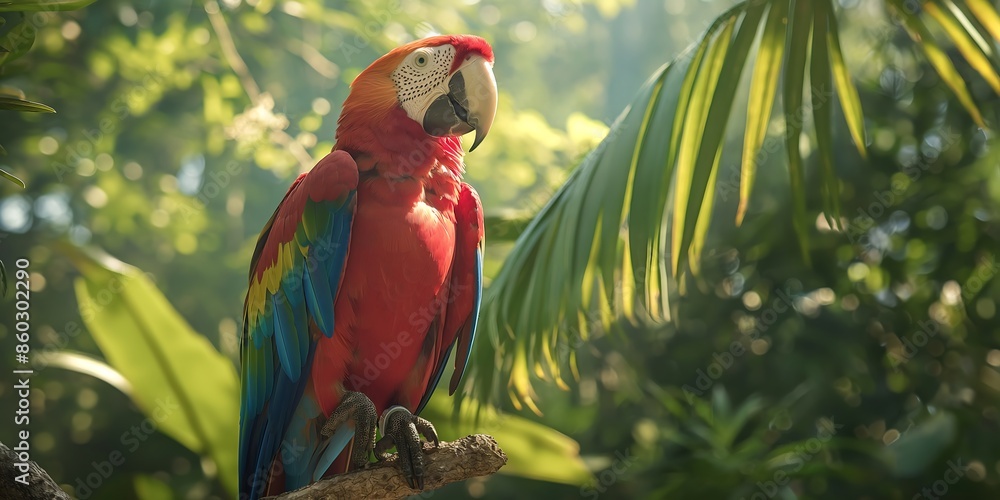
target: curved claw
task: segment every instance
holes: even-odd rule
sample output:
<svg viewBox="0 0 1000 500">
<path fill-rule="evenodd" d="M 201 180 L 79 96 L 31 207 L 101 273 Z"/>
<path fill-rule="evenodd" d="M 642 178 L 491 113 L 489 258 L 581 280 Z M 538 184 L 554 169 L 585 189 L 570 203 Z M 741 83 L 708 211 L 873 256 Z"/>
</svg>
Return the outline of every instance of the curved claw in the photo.
<svg viewBox="0 0 1000 500">
<path fill-rule="evenodd" d="M 375 453 L 378 460 L 383 461 L 389 457 L 388 450 L 395 447 L 398 453 L 401 470 L 411 488 L 418 490 L 422 490 L 424 486 L 424 471 L 423 449 L 420 437 L 422 433 L 436 448 L 439 444 L 439 439 L 433 425 L 427 420 L 412 414 L 405 407 L 395 406 L 384 412 L 380 420 L 383 437 L 375 444 Z"/>
<path fill-rule="evenodd" d="M 355 423 L 355 441 L 350 460 L 352 469 L 365 467 L 369 462 L 369 457 L 375 446 L 377 418 L 377 410 L 372 401 L 363 393 L 352 391 L 347 391 L 343 395 L 339 404 L 320 431 L 324 439 L 333 436 L 340 426 L 353 419 Z"/>
</svg>

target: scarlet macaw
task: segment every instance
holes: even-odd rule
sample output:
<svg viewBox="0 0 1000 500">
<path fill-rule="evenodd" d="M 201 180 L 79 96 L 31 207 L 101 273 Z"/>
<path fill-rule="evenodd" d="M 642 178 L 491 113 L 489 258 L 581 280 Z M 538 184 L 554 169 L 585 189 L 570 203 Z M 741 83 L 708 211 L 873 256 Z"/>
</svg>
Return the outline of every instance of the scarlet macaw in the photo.
<svg viewBox="0 0 1000 500">
<path fill-rule="evenodd" d="M 440 35 L 402 45 L 375 61 L 354 80 L 338 121 L 335 146 L 310 172 L 298 176 L 261 232 L 251 262 L 241 341 L 240 498 L 251 498 L 296 489 L 328 475 L 363 466 L 373 451 L 380 460 L 395 445 L 404 475 L 415 489 L 423 486 L 422 450 L 418 431 L 437 444 L 434 426 L 417 416 L 432 395 L 454 345 L 458 344 L 450 392 L 454 393 L 466 365 L 474 336 L 481 297 L 483 216 L 478 193 L 462 180 L 464 162 L 459 136 L 475 130 L 474 150 L 488 133 L 498 105 L 492 49 L 484 39 L 468 35 Z M 377 425 L 384 437 L 375 444 Z"/>
</svg>

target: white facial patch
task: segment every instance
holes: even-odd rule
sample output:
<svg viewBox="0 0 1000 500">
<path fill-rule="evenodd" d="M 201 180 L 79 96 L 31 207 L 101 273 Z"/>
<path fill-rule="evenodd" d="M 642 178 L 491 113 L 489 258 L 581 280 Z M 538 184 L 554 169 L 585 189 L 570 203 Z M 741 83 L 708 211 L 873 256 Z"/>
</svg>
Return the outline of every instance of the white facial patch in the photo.
<svg viewBox="0 0 1000 500">
<path fill-rule="evenodd" d="M 453 45 L 447 44 L 435 47 L 427 47 L 416 50 L 408 56 L 393 72 L 391 76 L 397 91 L 397 98 L 409 117 L 414 120 L 420 122 L 424 111 L 434 98 L 448 92 L 447 81 L 456 53 Z"/>
</svg>

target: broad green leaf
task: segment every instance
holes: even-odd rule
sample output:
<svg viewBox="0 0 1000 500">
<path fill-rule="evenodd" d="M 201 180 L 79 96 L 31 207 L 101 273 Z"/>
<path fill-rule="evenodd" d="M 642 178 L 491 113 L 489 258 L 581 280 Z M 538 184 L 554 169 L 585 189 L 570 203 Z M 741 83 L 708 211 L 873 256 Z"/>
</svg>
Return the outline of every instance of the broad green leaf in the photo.
<svg viewBox="0 0 1000 500">
<path fill-rule="evenodd" d="M 845 63 L 839 38 L 839 30 L 836 17 L 832 11 L 828 11 L 829 28 L 827 32 L 831 67 L 844 116 L 846 122 L 854 143 L 862 159 L 867 157 L 866 149 L 864 116 L 858 93 Z"/>
<path fill-rule="evenodd" d="M 973 119 L 980 127 L 985 128 L 985 124 L 979 110 L 975 104 L 964 81 L 946 54 L 933 38 L 925 24 L 914 14 L 905 8 L 898 8 L 897 10 L 904 25 L 911 37 L 922 49 L 930 63 L 935 69 L 943 81 L 955 94 L 957 98 Z"/>
<path fill-rule="evenodd" d="M 133 483 L 137 499 L 142 500 L 170 500 L 174 498 L 173 492 L 170 486 L 166 483 L 155 477 L 144 474 L 140 474 L 133 477 Z"/>
<path fill-rule="evenodd" d="M 188 448 L 212 459 L 218 468 L 220 479 L 228 490 L 235 494 L 237 482 L 237 433 L 239 409 L 239 385 L 232 362 L 218 352 L 206 338 L 195 332 L 170 304 L 146 274 L 99 251 L 81 249 L 63 243 L 62 248 L 82 274 L 75 284 L 82 319 L 111 366 L 124 375 L 134 389 L 133 400 L 149 417 L 157 419 L 159 429 Z"/>
<path fill-rule="evenodd" d="M 961 23 L 952 10 L 943 9 L 935 3 L 929 2 L 924 5 L 924 10 L 939 23 L 952 41 L 967 61 L 987 82 L 995 92 L 1000 92 L 1000 78 L 987 56 L 979 46 L 968 29 Z"/>
<path fill-rule="evenodd" d="M 958 424 L 955 416 L 949 413 L 940 412 L 906 431 L 894 442 L 885 449 L 889 464 L 894 474 L 898 477 L 915 477 L 922 473 L 929 465 L 933 464 L 954 441 L 956 437 Z"/>
<path fill-rule="evenodd" d="M 55 113 L 54 109 L 44 104 L 26 100 L 6 95 L 0 95 L 0 110 L 7 110 L 31 112 L 38 112 Z"/>
<path fill-rule="evenodd" d="M 444 397 L 433 397 L 421 413 L 422 417 L 432 422 L 442 440 L 452 440 L 476 433 L 484 433 L 493 436 L 508 458 L 508 463 L 498 472 L 508 475 L 569 485 L 583 485 L 592 479 L 591 473 L 580 458 L 578 443 L 569 437 L 551 428 L 519 416 L 486 410 L 477 419 L 465 412 L 455 412 L 452 405 Z"/>
<path fill-rule="evenodd" d="M 803 257 L 808 264 L 810 260 L 808 249 L 808 227 L 804 173 L 800 148 L 804 117 L 806 110 L 803 104 L 803 87 L 812 25 L 811 8 L 807 0 L 795 0 L 790 30 L 788 53 L 785 66 L 783 91 L 785 123 L 785 139 L 790 181 L 791 197 L 793 203 L 792 218 Z"/>
<path fill-rule="evenodd" d="M 811 81 L 812 87 L 811 102 L 819 152 L 818 156 L 822 172 L 821 179 L 824 214 L 830 227 L 840 228 L 841 211 L 839 197 L 839 182 L 832 164 L 834 156 L 832 122 L 833 88 L 827 40 L 827 32 L 829 28 L 829 18 L 832 14 L 825 3 L 821 3 L 814 11 L 814 17 L 811 65 Z"/>
<path fill-rule="evenodd" d="M 0 24 L 0 49 L 0 65 L 13 61 L 27 52 L 33 44 L 37 31 L 33 24 L 27 21 L 27 17 L 22 12 L 0 12 L 0 16 L 5 22 Z"/>
<path fill-rule="evenodd" d="M 736 218 L 736 224 L 741 225 L 746 214 L 758 165 L 756 157 L 763 145 L 777 90 L 775 84 L 778 80 L 784 52 L 788 6 L 786 1 L 771 2 L 756 59 L 749 92 L 740 181 L 740 198 Z"/>
<path fill-rule="evenodd" d="M 25 186 L 23 181 L 17 177 L 10 173 L 0 168 L 0 177 L 1 177 L 17 185 L 24 190 Z"/>
<path fill-rule="evenodd" d="M 0 12 L 9 11 L 63 11 L 76 10 L 88 6 L 97 0 L 0 0 Z"/>
<path fill-rule="evenodd" d="M 989 32 L 996 41 L 1000 41 L 1000 15 L 992 3 L 987 0 L 966 0 L 966 5 L 974 14 L 977 19 Z"/>
</svg>

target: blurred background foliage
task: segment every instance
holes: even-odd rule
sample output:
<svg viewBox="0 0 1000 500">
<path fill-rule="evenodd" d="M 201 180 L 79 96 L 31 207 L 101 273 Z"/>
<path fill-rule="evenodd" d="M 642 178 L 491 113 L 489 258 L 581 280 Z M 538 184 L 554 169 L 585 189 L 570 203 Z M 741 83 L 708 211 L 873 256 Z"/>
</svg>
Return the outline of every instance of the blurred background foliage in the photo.
<svg viewBox="0 0 1000 500">
<path fill-rule="evenodd" d="M 487 284 L 495 276 L 527 217 L 539 211 L 657 67 L 681 55 L 734 1 L 492 1 L 240 1 L 174 2 L 101 0 L 80 11 L 38 13 L 27 18 L 37 32 L 30 52 L 3 67 L 0 83 L 55 107 L 57 114 L 3 114 L 0 167 L 25 181 L 27 189 L 0 184 L 0 242 L 3 260 L 30 257 L 35 355 L 44 362 L 32 380 L 32 457 L 78 498 L 229 498 L 225 461 L 209 438 L 189 432 L 198 414 L 171 411 L 161 387 L 149 386 L 135 370 L 156 368 L 133 351 L 114 352 L 115 339 L 140 340 L 138 326 L 111 322 L 112 307 L 87 307 L 88 300 L 114 302 L 146 290 L 113 320 L 150 321 L 175 349 L 192 348 L 207 360 L 237 362 L 239 314 L 255 236 L 293 178 L 332 146 L 336 118 L 353 76 L 394 45 L 434 32 L 469 32 L 484 36 L 495 46 L 501 102 L 492 136 L 468 159 L 468 179 L 478 190 L 492 222 L 487 244 Z M 539 457 L 539 470 L 588 468 L 592 475 L 532 476 L 530 467 L 445 488 L 436 497 L 840 498 L 991 497 L 1000 480 L 1000 329 L 997 325 L 1000 156 L 993 132 L 979 126 L 881 1 L 839 0 L 836 10 L 844 52 L 863 105 L 868 156 L 863 160 L 838 117 L 833 150 L 845 231 L 832 230 L 823 212 L 818 151 L 807 135 L 802 142 L 808 197 L 803 211 L 793 211 L 782 154 L 765 156 L 743 227 L 735 228 L 743 124 L 737 119 L 723 145 L 712 230 L 707 233 L 700 273 L 685 282 L 686 293 L 671 302 L 670 323 L 619 320 L 597 312 L 568 323 L 551 354 L 564 363 L 573 352 L 579 377 L 563 376 L 563 384 L 533 384 L 537 415 L 504 398 L 480 424 L 454 424 L 456 434 L 471 429 L 523 437 L 512 450 L 549 450 L 560 458 Z M 941 42 L 989 125 L 998 123 L 996 92 L 952 43 Z M 136 273 L 144 271 L 148 284 L 102 300 L 116 273 Z M 791 212 L 808 216 L 808 265 L 800 250 Z M 115 451 L 126 458 L 94 487 L 86 484 Z M 788 123 L 778 117 L 769 123 L 764 146 L 780 140 Z M 0 387 L 0 411 L 13 413 L 17 399 L 8 384 Z M 97 246 L 135 268 L 63 244 Z M 448 422 L 448 400 L 439 395 L 429 410 Z M 13 331 L 4 319 L 0 333 L 4 345 L 14 345 Z M 0 369 L 12 369 L 12 356 L 0 356 Z M 141 320 L 155 305 L 162 317 Z M 15 436 L 5 427 L 0 439 L 9 444 Z M 1 314 L 14 317 L 9 297 Z"/>
</svg>

